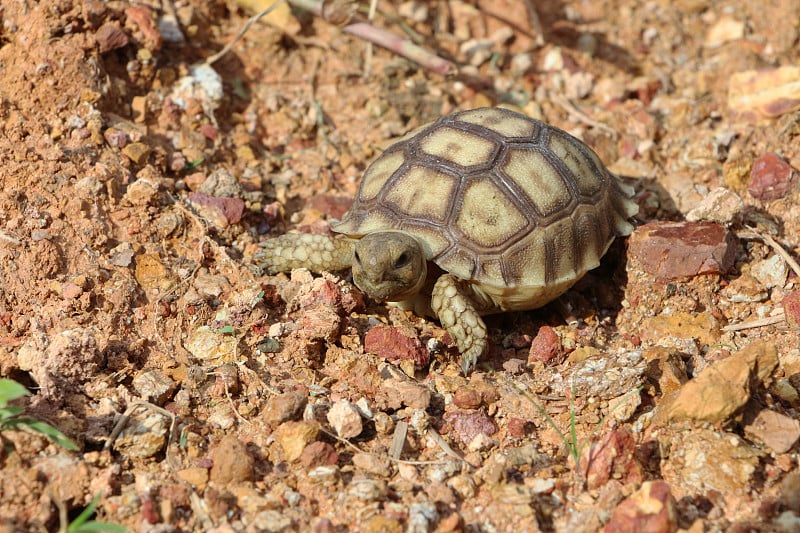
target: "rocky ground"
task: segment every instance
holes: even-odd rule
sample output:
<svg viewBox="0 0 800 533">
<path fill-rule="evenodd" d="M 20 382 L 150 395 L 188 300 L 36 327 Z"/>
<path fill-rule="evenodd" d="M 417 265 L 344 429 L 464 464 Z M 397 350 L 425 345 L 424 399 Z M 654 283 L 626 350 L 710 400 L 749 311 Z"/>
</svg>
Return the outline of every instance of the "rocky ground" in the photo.
<svg viewBox="0 0 800 533">
<path fill-rule="evenodd" d="M 2 531 L 56 531 L 101 493 L 96 519 L 141 531 L 693 531 L 800 531 L 800 343 L 800 273 L 797 264 L 800 229 L 800 4 L 794 0 L 534 2 L 508 0 L 379 2 L 371 27 L 349 20 L 350 2 L 328 3 L 322 17 L 310 10 L 282 9 L 255 25 L 221 59 L 206 61 L 231 41 L 252 11 L 232 1 L 3 0 L 0 4 L 0 374 L 30 388 L 24 415 L 53 424 L 76 442 L 79 452 L 65 450 L 39 434 L 8 429 L 0 432 L 0 523 Z M 591 145 L 609 166 L 635 188 L 640 211 L 635 234 L 613 246 L 603 263 L 560 300 L 540 310 L 488 318 L 492 350 L 468 379 L 461 375 L 457 351 L 438 323 L 377 304 L 360 294 L 345 274 L 260 276 L 250 268 L 260 240 L 289 231 L 323 233 L 346 210 L 367 164 L 391 140 L 449 111 L 504 104 L 567 130 Z M 365 27 L 415 41 L 432 55 L 412 61 L 363 40 Z"/>
</svg>

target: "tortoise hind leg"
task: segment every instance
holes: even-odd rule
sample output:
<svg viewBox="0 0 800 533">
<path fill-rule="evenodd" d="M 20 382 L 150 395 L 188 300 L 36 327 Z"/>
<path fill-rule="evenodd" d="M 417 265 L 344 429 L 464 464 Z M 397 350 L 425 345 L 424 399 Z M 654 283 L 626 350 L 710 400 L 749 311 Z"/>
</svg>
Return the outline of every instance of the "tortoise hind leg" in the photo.
<svg viewBox="0 0 800 533">
<path fill-rule="evenodd" d="M 462 357 L 462 369 L 465 375 L 469 374 L 476 364 L 478 359 L 486 352 L 488 346 L 487 337 L 487 329 L 481 315 L 493 309 L 494 305 L 489 298 L 475 289 L 474 285 L 449 274 L 443 274 L 437 281 L 434 286 L 431 299 L 431 307 L 443 326 L 456 342 Z"/>
<path fill-rule="evenodd" d="M 355 241 L 350 239 L 336 238 L 329 236 L 297 233 L 283 235 L 266 241 L 260 244 L 261 250 L 255 254 L 256 265 L 264 273 L 288 272 L 296 268 L 306 268 L 314 272 L 333 271 L 343 270 L 351 267 L 353 259 L 353 252 Z"/>
</svg>

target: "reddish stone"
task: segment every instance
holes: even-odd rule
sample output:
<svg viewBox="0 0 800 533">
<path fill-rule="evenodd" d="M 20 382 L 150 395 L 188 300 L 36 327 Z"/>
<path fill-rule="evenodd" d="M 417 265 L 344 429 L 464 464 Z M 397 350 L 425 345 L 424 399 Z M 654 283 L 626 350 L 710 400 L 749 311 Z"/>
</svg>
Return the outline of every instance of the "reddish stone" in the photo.
<svg viewBox="0 0 800 533">
<path fill-rule="evenodd" d="M 507 432 L 509 437 L 516 438 L 523 438 L 529 433 L 531 424 L 526 420 L 520 418 L 514 417 L 509 417 L 507 425 Z"/>
<path fill-rule="evenodd" d="M 453 398 L 453 403 L 458 407 L 462 409 L 477 409 L 483 403 L 483 398 L 479 391 L 469 387 L 461 387 L 455 391 Z"/>
<path fill-rule="evenodd" d="M 316 441 L 307 445 L 301 454 L 300 461 L 302 465 L 308 469 L 314 468 L 320 466 L 335 465 L 338 461 L 339 457 L 334 447 L 328 443 L 320 441 Z"/>
<path fill-rule="evenodd" d="M 243 200 L 239 198 L 221 197 L 217 197 L 197 192 L 189 194 L 188 201 L 200 210 L 203 208 L 215 211 L 224 218 L 228 224 L 235 224 L 241 221 L 244 211 L 245 205 Z"/>
<path fill-rule="evenodd" d="M 156 52 L 161 49 L 163 41 L 162 37 L 157 27 L 153 10 L 147 6 L 138 5 L 127 8 L 125 12 L 128 21 L 141 32 L 144 46 L 152 52 Z"/>
<path fill-rule="evenodd" d="M 598 488 L 604 485 L 611 479 L 617 479 L 624 483 L 640 483 L 643 478 L 643 470 L 641 465 L 635 457 L 636 445 L 632 432 L 626 428 L 620 428 L 602 436 L 598 442 L 594 442 L 584 450 L 580 463 L 581 470 L 590 489 Z"/>
<path fill-rule="evenodd" d="M 800 290 L 787 294 L 783 299 L 782 304 L 784 311 L 786 321 L 789 326 L 795 329 L 800 329 Z"/>
<path fill-rule="evenodd" d="M 638 263 L 645 272 L 662 281 L 684 279 L 706 274 L 724 274 L 733 267 L 736 251 L 736 240 L 733 234 L 721 225 L 709 222 L 677 222 L 659 221 L 646 224 L 636 229 L 629 240 L 629 250 L 630 258 Z"/>
<path fill-rule="evenodd" d="M 645 482 L 639 490 L 616 507 L 611 518 L 604 528 L 604 533 L 671 533 L 677 531 L 678 527 L 675 503 L 667 483 L 660 480 Z"/>
<path fill-rule="evenodd" d="M 300 321 L 303 336 L 308 339 L 319 340 L 325 340 L 332 343 L 338 339 L 342 321 L 340 316 L 335 309 L 327 305 L 320 304 L 311 308 L 305 309 L 301 316 Z"/>
<path fill-rule="evenodd" d="M 462 443 L 467 444 L 471 443 L 479 434 L 492 435 L 497 432 L 497 426 L 491 417 L 481 411 L 475 411 L 457 410 L 445 414 L 443 418 L 452 428 L 454 433 Z"/>
<path fill-rule="evenodd" d="M 748 192 L 755 198 L 762 200 L 773 200 L 781 198 L 788 194 L 795 182 L 796 174 L 791 166 L 783 159 L 774 153 L 766 153 L 755 160 L 752 167 Z"/>
<path fill-rule="evenodd" d="M 366 334 L 364 343 L 365 351 L 376 354 L 392 362 L 408 359 L 413 359 L 416 367 L 426 367 L 430 358 L 428 350 L 416 336 L 411 336 L 410 332 L 406 332 L 392 326 L 378 326 L 373 328 Z"/>
<path fill-rule="evenodd" d="M 218 130 L 213 125 L 209 124 L 202 124 L 199 128 L 199 132 L 206 138 L 212 141 L 216 140 L 218 136 Z"/>
<path fill-rule="evenodd" d="M 537 362 L 541 362 L 548 365 L 556 365 L 563 361 L 563 353 L 561 341 L 559 337 L 553 328 L 545 325 L 541 327 L 532 342 L 528 358 L 528 363 Z"/>
<path fill-rule="evenodd" d="M 95 34 L 95 39 L 99 47 L 100 53 L 105 53 L 115 49 L 121 48 L 125 46 L 129 43 L 129 39 L 126 33 L 113 23 L 105 23 L 99 28 Z"/>
<path fill-rule="evenodd" d="M 329 280 L 324 280 L 314 287 L 312 291 L 301 298 L 298 305 L 302 309 L 319 304 L 326 305 L 334 309 L 343 317 L 348 315 L 353 312 L 362 311 L 365 307 L 363 297 L 361 293 L 350 286 L 344 287 Z"/>
</svg>

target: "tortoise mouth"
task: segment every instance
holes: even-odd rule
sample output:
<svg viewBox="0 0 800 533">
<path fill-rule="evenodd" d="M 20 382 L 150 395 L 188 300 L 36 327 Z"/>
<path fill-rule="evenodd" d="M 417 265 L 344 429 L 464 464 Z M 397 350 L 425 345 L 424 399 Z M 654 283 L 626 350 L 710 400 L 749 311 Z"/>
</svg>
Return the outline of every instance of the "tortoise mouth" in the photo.
<svg viewBox="0 0 800 533">
<path fill-rule="evenodd" d="M 373 280 L 369 279 L 364 276 L 356 276 L 354 272 L 354 281 L 357 287 L 378 303 L 405 301 L 418 293 L 424 285 L 426 277 L 424 273 L 420 276 L 418 281 L 411 286 L 404 280 Z"/>
</svg>

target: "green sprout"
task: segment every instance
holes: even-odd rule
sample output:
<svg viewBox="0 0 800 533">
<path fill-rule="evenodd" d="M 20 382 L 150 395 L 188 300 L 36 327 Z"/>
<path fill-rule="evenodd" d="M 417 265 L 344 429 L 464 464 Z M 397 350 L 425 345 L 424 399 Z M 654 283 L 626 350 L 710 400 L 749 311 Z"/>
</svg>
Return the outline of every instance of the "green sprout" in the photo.
<svg viewBox="0 0 800 533">
<path fill-rule="evenodd" d="M 56 428 L 48 424 L 29 417 L 20 416 L 24 410 L 22 406 L 8 405 L 11 401 L 31 394 L 24 386 L 12 380 L 6 379 L 0 379 L 0 431 L 11 429 L 25 429 L 42 434 L 50 439 L 63 448 L 74 451 L 78 450 L 77 445 Z"/>
</svg>

